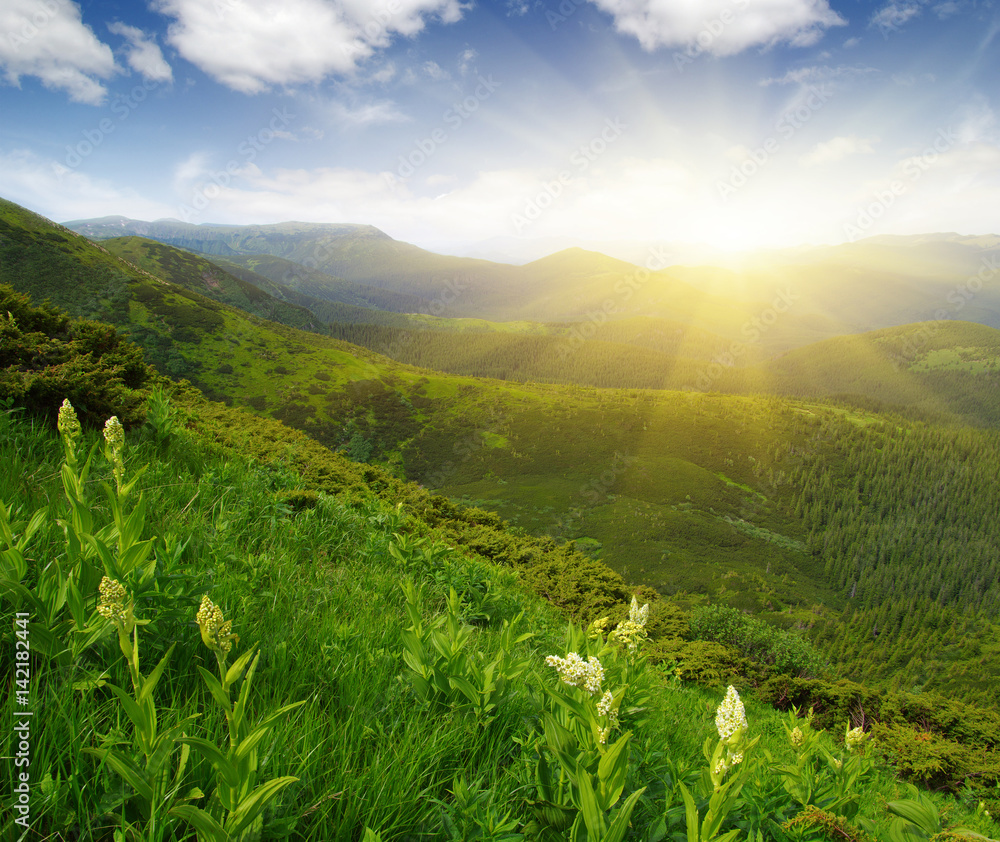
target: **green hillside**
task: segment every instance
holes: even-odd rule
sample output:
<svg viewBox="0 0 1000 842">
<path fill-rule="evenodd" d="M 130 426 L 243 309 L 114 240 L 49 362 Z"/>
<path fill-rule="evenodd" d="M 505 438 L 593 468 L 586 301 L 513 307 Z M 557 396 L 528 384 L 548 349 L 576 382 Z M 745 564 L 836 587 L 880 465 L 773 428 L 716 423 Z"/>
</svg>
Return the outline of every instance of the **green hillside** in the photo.
<svg viewBox="0 0 1000 842">
<path fill-rule="evenodd" d="M 881 405 L 931 418 L 957 420 L 979 426 L 1000 427 L 1000 330 L 968 322 L 941 320 L 880 330 L 855 336 L 838 337 L 792 351 L 752 370 L 728 373 L 719 380 L 721 389 L 762 391 L 804 397 L 841 397 L 867 406 Z"/>
<path fill-rule="evenodd" d="M 315 314 L 306 307 L 284 300 L 284 289 L 260 275 L 247 281 L 225 271 L 201 256 L 165 245 L 156 241 L 138 237 L 122 237 L 103 241 L 101 245 L 113 254 L 163 280 L 265 319 L 301 329 L 315 331 L 323 326 Z"/>
<path fill-rule="evenodd" d="M 846 675 L 878 675 L 909 687 L 941 688 L 964 698 L 985 700 L 1000 669 L 996 656 L 997 581 L 981 577 L 981 599 L 966 601 L 970 546 L 979 570 L 1000 541 L 990 501 L 1000 499 L 998 442 L 993 434 L 924 426 L 902 418 L 774 397 L 743 397 L 710 393 L 595 389 L 510 383 L 444 375 L 403 365 L 350 344 L 261 321 L 132 269 L 93 247 L 75 258 L 58 244 L 84 241 L 23 216 L 10 205 L 4 215 L 18 231 L 10 252 L 34 270 L 0 278 L 34 294 L 36 284 L 65 307 L 79 307 L 78 292 L 92 284 L 88 307 L 103 306 L 92 265 L 117 281 L 116 294 L 128 304 L 118 321 L 163 373 L 188 379 L 208 394 L 282 421 L 358 461 L 376 462 L 455 499 L 495 510 L 530 534 L 569 540 L 634 583 L 648 584 L 693 606 L 715 601 L 760 613 L 783 625 L 811 630 Z M 906 628 L 874 617 L 875 601 L 906 607 L 911 618 L 938 617 L 922 664 L 914 660 Z M 858 618 L 879 627 L 879 646 L 871 650 L 839 646 L 836 629 Z M 952 470 L 959 434 L 963 465 L 976 466 L 977 497 L 968 497 L 965 470 Z M 937 496 L 963 500 L 964 519 L 952 529 L 947 510 L 932 505 Z M 903 575 L 915 560 L 926 574 Z M 892 591 L 896 582 L 906 582 L 907 592 Z"/>
<path fill-rule="evenodd" d="M 345 302 L 344 280 L 359 285 L 367 306 L 399 312 L 425 312 L 438 316 L 555 322 L 603 321 L 642 316 L 677 321 L 774 354 L 835 336 L 932 319 L 961 319 L 1000 328 L 1000 296 L 991 281 L 1000 269 L 1000 248 L 993 239 L 942 235 L 919 238 L 875 238 L 833 247 L 806 247 L 762 254 L 726 268 L 672 266 L 666 249 L 651 248 L 642 267 L 574 247 L 522 266 L 434 254 L 394 239 L 369 225 L 297 223 L 257 226 L 194 225 L 170 220 L 147 222 L 115 217 L 68 223 L 72 228 L 98 240 L 130 233 L 231 260 L 253 260 L 274 282 L 305 286 L 308 295 Z M 299 268 L 280 263 L 267 268 L 268 255 L 298 264 Z"/>
<path fill-rule="evenodd" d="M 868 838 L 896 842 L 901 832 L 954 839 L 971 832 L 995 835 L 1000 773 L 1000 715 L 930 694 L 876 693 L 859 684 L 802 677 L 809 650 L 799 636 L 744 623 L 741 612 L 687 612 L 565 547 L 519 534 L 482 509 L 462 509 L 375 466 L 354 464 L 274 421 L 206 400 L 189 387 L 144 382 L 130 391 L 144 395 L 146 422 L 125 432 L 96 418 L 79 428 L 68 404 L 52 429 L 58 398 L 30 414 L 6 389 L 0 396 L 0 514 L 0 658 L 11 680 L 0 752 L 26 757 L 0 827 L 12 839 L 26 827 L 41 838 L 182 839 L 402 840 L 420 838 L 553 840 L 582 834 L 632 840 L 684 837 L 693 824 L 757 838 Z M 58 323 L 5 289 L 5 339 L 18 339 L 6 372 L 28 380 L 49 370 L 37 357 L 87 331 L 81 323 Z M 76 349 L 111 375 L 117 362 Z M 574 657 L 587 664 L 587 685 L 573 677 Z M 896 772 L 929 787 L 923 791 L 903 785 Z"/>
<path fill-rule="evenodd" d="M 442 280 L 451 280 L 453 288 L 474 284 L 480 294 L 493 281 L 501 279 L 512 267 L 483 261 L 438 255 L 393 239 L 372 226 L 362 225 L 287 222 L 274 225 L 252 226 L 197 225 L 170 220 L 143 222 L 116 217 L 105 220 L 81 220 L 68 223 L 70 227 L 94 239 L 131 234 L 148 237 L 189 250 L 231 259 L 240 256 L 272 255 L 333 277 L 335 288 L 343 288 L 342 279 L 394 291 L 429 303 L 442 293 Z M 472 296 L 462 295 L 461 314 L 466 314 Z M 315 296 L 318 291 L 314 288 L 308 292 Z"/>
<path fill-rule="evenodd" d="M 697 383 L 712 359 L 727 354 L 733 344 L 723 337 L 676 322 L 641 317 L 596 323 L 545 324 L 525 322 L 499 322 L 377 310 L 347 302 L 373 303 L 364 288 L 325 276 L 304 281 L 293 268 L 300 265 L 266 255 L 243 257 L 240 261 L 214 260 L 146 238 L 124 237 L 101 240 L 102 246 L 129 263 L 176 285 L 270 321 L 339 338 L 415 366 L 457 374 L 520 381 L 560 382 L 616 388 L 682 388 Z M 750 348 L 740 355 L 741 366 L 761 358 L 760 349 Z M 247 267 L 283 273 L 277 283 Z M 456 331 L 467 334 L 460 343 L 443 333 Z M 328 297 L 316 298 L 303 292 L 306 288 Z"/>
<path fill-rule="evenodd" d="M 346 321 L 345 312 L 353 320 L 364 321 L 379 317 L 392 319 L 393 314 L 415 312 L 421 308 L 421 300 L 416 296 L 353 281 L 348 281 L 288 259 L 268 254 L 244 254 L 224 257 L 207 255 L 213 262 L 235 275 L 262 287 L 259 278 L 264 277 L 277 287 L 284 290 L 286 295 L 304 295 L 313 303 L 308 306 L 313 310 L 321 301 L 341 307 L 331 307 L 330 312 L 336 315 L 323 321 Z M 399 325 L 405 324 L 405 319 L 400 318 Z M 367 314 L 367 318 L 353 318 Z"/>
</svg>

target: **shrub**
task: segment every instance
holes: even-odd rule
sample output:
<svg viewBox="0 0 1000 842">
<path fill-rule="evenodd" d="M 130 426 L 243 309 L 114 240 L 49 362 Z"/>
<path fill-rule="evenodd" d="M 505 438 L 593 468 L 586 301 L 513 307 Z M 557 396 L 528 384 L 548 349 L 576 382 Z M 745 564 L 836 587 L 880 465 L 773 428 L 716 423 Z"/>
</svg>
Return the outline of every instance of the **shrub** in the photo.
<svg viewBox="0 0 1000 842">
<path fill-rule="evenodd" d="M 697 639 L 715 641 L 735 647 L 747 658 L 772 666 L 779 673 L 800 676 L 816 676 L 824 670 L 824 660 L 809 641 L 791 631 L 777 629 L 758 618 L 746 615 L 735 608 L 719 605 L 697 607 L 692 613 L 690 622 L 692 636 Z"/>
<path fill-rule="evenodd" d="M 95 428 L 113 414 L 128 428 L 144 421 L 145 388 L 153 374 L 145 362 L 140 348 L 124 339 L 109 325 L 67 317 L 51 306 L 33 307 L 28 296 L 16 292 L 8 284 L 0 286 L 0 361 L 0 397 L 13 399 L 14 403 L 54 420 L 64 398 L 68 398 L 76 408 L 82 423 Z"/>
</svg>

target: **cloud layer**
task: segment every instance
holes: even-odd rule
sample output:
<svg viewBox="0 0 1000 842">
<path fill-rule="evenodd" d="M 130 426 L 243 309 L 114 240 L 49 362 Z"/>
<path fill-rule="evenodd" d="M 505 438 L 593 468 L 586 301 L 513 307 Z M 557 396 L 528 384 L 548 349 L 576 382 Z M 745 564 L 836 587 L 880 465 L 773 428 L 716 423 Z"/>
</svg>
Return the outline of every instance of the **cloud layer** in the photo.
<svg viewBox="0 0 1000 842">
<path fill-rule="evenodd" d="M 413 36 L 423 29 L 429 17 L 451 24 L 463 15 L 459 0 L 395 0 L 379 5 L 352 0 L 220 0 L 212 4 L 200 0 L 157 0 L 153 8 L 174 20 L 168 31 L 168 41 L 186 59 L 223 84 L 242 93 L 256 94 L 277 86 L 288 86 L 319 81 L 331 74 L 351 74 L 379 48 L 387 47 L 394 35 Z"/>
<path fill-rule="evenodd" d="M 19 86 L 21 76 L 36 76 L 47 88 L 65 91 L 73 101 L 89 104 L 101 104 L 108 92 L 103 83 L 116 72 L 112 50 L 97 38 L 91 28 L 83 24 L 79 6 L 66 0 L 49 0 L 41 3 L 36 0 L 5 0 L 0 6 L 0 67 L 8 84 Z"/>
<path fill-rule="evenodd" d="M 846 21 L 830 8 L 826 0 L 708 0 L 696 3 L 685 0 L 590 0 L 600 9 L 612 15 L 618 30 L 636 37 L 644 49 L 651 51 L 659 47 L 687 48 L 720 56 L 732 55 L 753 47 L 767 47 L 783 41 L 798 46 L 807 46 L 817 42 L 827 27 L 845 25 Z"/>
<path fill-rule="evenodd" d="M 125 38 L 127 42 L 126 57 L 129 66 L 148 80 L 154 82 L 167 82 L 172 81 L 172 70 L 164 58 L 158 45 L 138 28 L 118 22 L 108 24 L 109 31 Z"/>
</svg>

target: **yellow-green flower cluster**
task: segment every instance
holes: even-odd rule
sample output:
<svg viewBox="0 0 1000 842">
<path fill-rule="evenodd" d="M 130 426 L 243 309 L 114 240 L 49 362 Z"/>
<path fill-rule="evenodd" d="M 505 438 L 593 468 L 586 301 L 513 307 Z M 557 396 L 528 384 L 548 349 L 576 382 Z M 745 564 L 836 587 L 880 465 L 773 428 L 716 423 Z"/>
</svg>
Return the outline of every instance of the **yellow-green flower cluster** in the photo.
<svg viewBox="0 0 1000 842">
<path fill-rule="evenodd" d="M 213 603 L 206 593 L 203 598 L 196 617 L 204 644 L 211 650 L 220 652 L 224 656 L 230 652 L 234 641 L 238 641 L 239 636 L 231 633 L 232 620 L 226 621 L 221 609 Z"/>
<path fill-rule="evenodd" d="M 648 618 L 649 605 L 645 604 L 640 607 L 634 594 L 630 606 L 629 618 L 619 623 L 612 635 L 615 640 L 622 644 L 626 645 L 630 652 L 635 652 L 643 641 L 648 637 L 644 627 Z"/>
<path fill-rule="evenodd" d="M 68 399 L 64 399 L 58 413 L 57 427 L 61 435 L 67 443 L 71 446 L 75 445 L 81 434 L 81 427 L 74 408 Z"/>
<path fill-rule="evenodd" d="M 748 726 L 744 706 L 736 689 L 730 684 L 723 702 L 718 706 L 715 722 L 720 739 L 731 744 L 738 740 L 746 730 Z"/>
<path fill-rule="evenodd" d="M 128 609 L 126 605 L 128 594 L 125 588 L 116 580 L 103 576 L 99 586 L 100 599 L 97 608 L 98 613 L 104 618 L 121 625 L 125 625 L 128 620 Z"/>
<path fill-rule="evenodd" d="M 124 465 L 122 455 L 125 439 L 123 428 L 116 415 L 106 421 L 104 429 L 104 436 L 116 483 L 120 488 L 124 472 Z"/>
<path fill-rule="evenodd" d="M 645 626 L 648 619 L 649 606 L 648 603 L 641 606 L 638 605 L 637 598 L 633 595 L 630 607 L 629 621 L 643 627 Z"/>
<path fill-rule="evenodd" d="M 617 708 L 614 707 L 614 699 L 613 695 L 610 691 L 606 691 L 596 705 L 597 713 L 601 716 L 607 717 L 609 721 L 607 726 L 601 729 L 599 737 L 599 743 L 605 744 L 610 733 L 618 727 L 619 721 Z"/>
<path fill-rule="evenodd" d="M 792 730 L 790 734 L 790 740 L 793 747 L 800 748 L 804 745 L 805 740 L 804 735 L 800 727 L 796 726 Z"/>
<path fill-rule="evenodd" d="M 604 676 L 604 670 L 598 658 L 591 656 L 585 662 L 577 652 L 571 652 L 564 659 L 554 655 L 546 657 L 546 664 L 556 668 L 562 681 L 571 686 L 580 687 L 592 695 L 600 691 Z"/>
<path fill-rule="evenodd" d="M 609 621 L 609 617 L 602 617 L 593 621 L 588 628 L 588 638 L 595 639 L 599 638 L 603 640 L 607 625 Z"/>
<path fill-rule="evenodd" d="M 743 752 L 727 752 L 727 756 L 719 759 L 714 769 L 715 776 L 722 776 L 735 766 L 743 761 Z"/>
<path fill-rule="evenodd" d="M 630 652 L 635 652 L 643 640 L 645 640 L 647 635 L 643 626 L 630 620 L 625 620 L 618 625 L 612 634 L 613 639 L 626 646 Z"/>
<path fill-rule="evenodd" d="M 845 744 L 849 751 L 853 752 L 863 748 L 868 736 L 860 726 L 847 731 L 845 737 Z"/>
</svg>

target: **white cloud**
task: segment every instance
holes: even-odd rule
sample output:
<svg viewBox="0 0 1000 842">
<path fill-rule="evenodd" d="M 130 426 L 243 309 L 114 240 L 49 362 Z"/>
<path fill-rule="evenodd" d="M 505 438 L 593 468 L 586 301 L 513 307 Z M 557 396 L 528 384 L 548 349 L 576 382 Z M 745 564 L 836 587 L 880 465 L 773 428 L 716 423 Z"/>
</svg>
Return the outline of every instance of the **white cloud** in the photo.
<svg viewBox="0 0 1000 842">
<path fill-rule="evenodd" d="M 847 157 L 858 154 L 870 154 L 874 152 L 872 144 L 874 139 L 861 138 L 855 135 L 839 136 L 818 144 L 806 154 L 800 157 L 799 162 L 805 166 L 817 166 L 837 162 Z"/>
<path fill-rule="evenodd" d="M 165 61 L 159 46 L 140 29 L 118 22 L 108 24 L 108 28 L 112 33 L 124 37 L 128 43 L 126 59 L 131 68 L 142 75 L 145 79 L 155 82 L 171 82 L 173 77 L 171 66 Z"/>
<path fill-rule="evenodd" d="M 370 81 L 380 84 L 386 84 L 392 80 L 396 75 L 397 71 L 395 64 L 392 62 L 388 62 L 377 70 L 371 73 L 368 77 Z"/>
<path fill-rule="evenodd" d="M 431 79 L 435 81 L 440 81 L 452 78 L 450 74 L 435 61 L 426 61 L 423 66 L 424 73 Z"/>
<path fill-rule="evenodd" d="M 422 30 L 431 16 L 446 24 L 460 20 L 463 8 L 458 0 L 394 0 L 390 3 L 376 5 L 358 0 L 245 0 L 222 7 L 202 0 L 154 0 L 154 9 L 174 19 L 168 30 L 168 40 L 184 57 L 223 84 L 249 95 L 274 87 L 316 82 L 332 74 L 351 74 L 378 49 L 388 46 L 394 35 L 413 36 Z"/>
<path fill-rule="evenodd" d="M 191 153 L 184 159 L 174 166 L 172 184 L 175 191 L 182 192 L 186 190 L 193 184 L 201 180 L 210 172 L 209 165 L 209 156 L 206 152 L 196 151 Z"/>
<path fill-rule="evenodd" d="M 914 0 L 895 0 L 877 11 L 870 20 L 870 26 L 878 29 L 886 38 L 892 32 L 896 31 L 921 13 L 921 3 Z"/>
<path fill-rule="evenodd" d="M 97 38 L 92 30 L 82 22 L 80 6 L 68 0 L 58 0 L 45 4 L 30 0 L 4 0 L 0 8 L 0 66 L 7 84 L 19 86 L 21 76 L 36 76 L 47 88 L 67 91 L 71 100 L 94 105 L 102 103 L 108 92 L 101 81 L 109 78 L 116 70 L 112 50 Z"/>
<path fill-rule="evenodd" d="M 644 48 L 651 51 L 661 46 L 693 49 L 721 56 L 735 54 L 754 46 L 768 47 L 784 41 L 794 46 L 806 46 L 816 43 L 827 27 L 845 25 L 846 21 L 829 7 L 827 0 L 714 0 L 691 2 L 687 0 L 590 0 L 594 5 L 613 16 L 617 30 L 636 37 Z"/>
<path fill-rule="evenodd" d="M 0 150 L 0 181 L 4 186 L 4 197 L 53 220 L 60 221 L 120 214 L 141 219 L 155 219 L 176 214 L 174 207 L 144 198 L 131 188 L 123 189 L 105 180 L 91 177 L 52 159 L 43 158 L 33 151 L 22 149 Z"/>
<path fill-rule="evenodd" d="M 467 48 L 460 53 L 458 61 L 458 67 L 460 74 L 464 76 L 474 71 L 474 63 L 478 56 L 477 51 L 471 48 Z"/>
<path fill-rule="evenodd" d="M 808 66 L 790 70 L 780 77 L 772 77 L 761 80 L 760 86 L 768 86 L 778 84 L 794 84 L 802 86 L 848 79 L 878 71 L 874 68 L 858 66 L 848 66 L 842 65 L 834 67 L 823 65 L 821 66 Z"/>
<path fill-rule="evenodd" d="M 978 142 L 966 143 L 949 130 L 940 130 L 934 138 L 928 138 L 923 148 L 898 160 L 888 176 L 877 181 L 864 183 L 853 197 L 854 209 L 847 219 L 859 227 L 864 235 L 887 233 L 918 233 L 955 231 L 980 234 L 996 232 L 995 197 L 1000 185 L 1000 147 L 996 143 Z M 870 219 L 863 218 L 866 210 Z"/>
<path fill-rule="evenodd" d="M 408 122 L 410 118 L 400 111 L 394 102 L 387 100 L 380 100 L 357 105 L 350 105 L 337 101 L 330 103 L 328 111 L 334 122 L 341 127 L 358 127 L 394 123 Z"/>
</svg>

